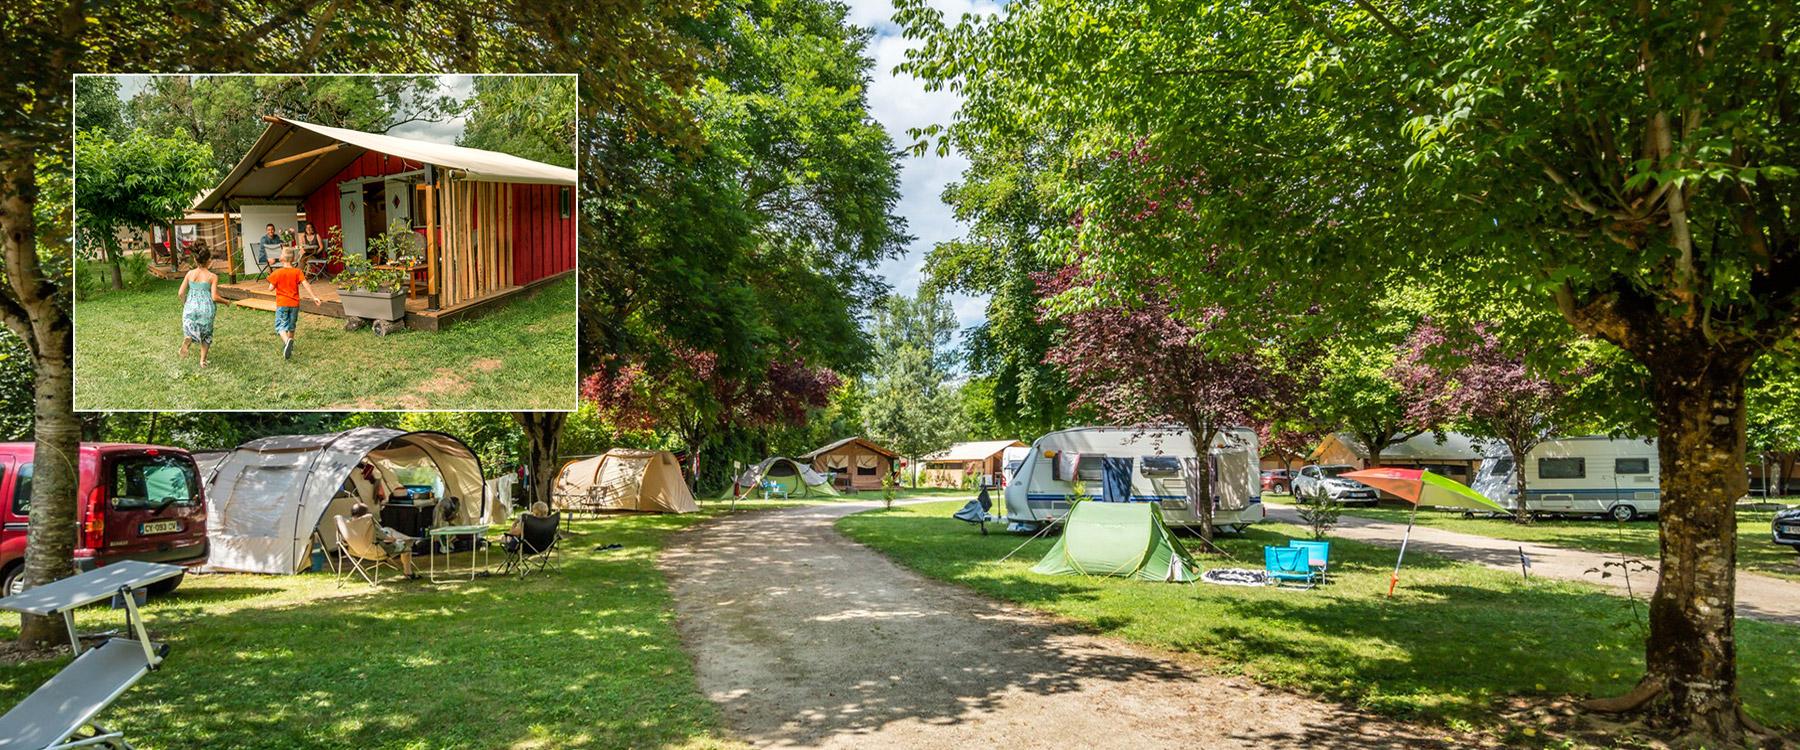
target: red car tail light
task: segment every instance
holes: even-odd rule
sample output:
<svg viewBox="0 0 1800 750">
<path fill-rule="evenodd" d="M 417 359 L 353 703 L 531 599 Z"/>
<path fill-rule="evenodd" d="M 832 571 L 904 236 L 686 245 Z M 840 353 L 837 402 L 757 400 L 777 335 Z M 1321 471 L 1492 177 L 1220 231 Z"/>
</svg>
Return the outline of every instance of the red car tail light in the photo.
<svg viewBox="0 0 1800 750">
<path fill-rule="evenodd" d="M 103 505 L 104 501 L 103 489 L 97 485 L 90 492 L 87 500 L 86 517 L 83 526 L 84 546 L 89 549 L 98 550 L 104 548 L 105 514 Z"/>
</svg>

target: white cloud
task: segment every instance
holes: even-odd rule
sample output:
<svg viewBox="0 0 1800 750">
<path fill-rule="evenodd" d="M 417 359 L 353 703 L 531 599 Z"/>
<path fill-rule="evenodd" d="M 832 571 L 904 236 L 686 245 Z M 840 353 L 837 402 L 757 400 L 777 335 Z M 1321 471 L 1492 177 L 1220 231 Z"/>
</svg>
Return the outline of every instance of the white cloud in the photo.
<svg viewBox="0 0 1800 750">
<path fill-rule="evenodd" d="M 849 21 L 875 31 L 868 50 L 874 61 L 869 96 L 871 112 L 899 146 L 911 145 L 908 129 L 947 123 L 961 103 L 960 97 L 948 91 L 927 92 L 921 80 L 894 71 L 917 42 L 901 37 L 901 29 L 890 20 L 894 9 L 890 0 L 849 0 Z M 901 293 L 912 294 L 923 280 L 924 255 L 936 244 L 962 236 L 965 229 L 940 198 L 946 186 L 958 179 L 969 162 L 959 154 L 940 156 L 932 152 L 920 157 L 907 156 L 902 163 L 901 198 L 896 211 L 908 221 L 908 230 L 915 238 L 903 257 L 886 262 L 877 270 Z M 978 0 L 932 0 L 931 6 L 945 13 L 951 23 L 966 13 L 988 14 L 1000 11 L 1000 4 Z M 985 299 L 954 294 L 949 300 L 964 328 L 984 320 Z"/>
</svg>

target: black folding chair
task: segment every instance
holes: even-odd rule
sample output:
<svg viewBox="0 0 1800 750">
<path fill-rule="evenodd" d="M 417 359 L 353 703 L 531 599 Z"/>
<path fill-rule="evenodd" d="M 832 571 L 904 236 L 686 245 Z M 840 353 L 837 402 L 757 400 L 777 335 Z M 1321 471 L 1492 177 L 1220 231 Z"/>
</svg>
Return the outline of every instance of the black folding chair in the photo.
<svg viewBox="0 0 1800 750">
<path fill-rule="evenodd" d="M 534 569 L 540 572 L 555 564 L 560 537 L 559 531 L 560 511 L 541 517 L 526 513 L 520 517 L 521 535 L 515 536 L 509 533 L 503 536 L 507 559 L 502 572 L 507 573 L 517 571 L 522 579 Z"/>
</svg>

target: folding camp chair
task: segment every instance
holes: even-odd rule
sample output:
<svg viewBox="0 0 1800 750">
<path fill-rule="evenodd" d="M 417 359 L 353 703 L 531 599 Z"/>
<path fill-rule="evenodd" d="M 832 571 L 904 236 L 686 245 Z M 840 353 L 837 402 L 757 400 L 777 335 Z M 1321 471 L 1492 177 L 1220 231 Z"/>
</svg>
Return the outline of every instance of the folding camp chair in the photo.
<svg viewBox="0 0 1800 750">
<path fill-rule="evenodd" d="M 376 543 L 377 526 L 374 514 L 351 518 L 340 515 L 334 516 L 338 537 L 338 550 L 341 561 L 348 561 L 347 567 L 340 562 L 337 582 L 340 587 L 351 575 L 357 575 L 373 586 L 380 586 L 380 571 L 385 567 L 398 573 L 402 570 L 386 549 Z"/>
<path fill-rule="evenodd" d="M 121 732 L 110 730 L 96 721 L 96 717 L 134 684 L 162 664 L 168 652 L 168 645 L 151 642 L 137 606 L 135 594 L 155 583 L 182 575 L 182 567 L 128 560 L 0 599 L 0 609 L 47 616 L 62 614 L 69 629 L 76 658 L 0 718 L 0 749 L 59 750 L 66 748 L 103 748 L 131 750 Z M 136 638 L 112 637 L 98 647 L 83 650 L 73 627 L 73 610 L 110 598 L 122 603 L 127 615 L 127 627 Z"/>
<path fill-rule="evenodd" d="M 762 499 L 767 500 L 772 495 L 778 495 L 783 499 L 789 499 L 789 494 L 786 486 L 777 482 L 766 480 L 761 484 L 761 495 Z"/>
<path fill-rule="evenodd" d="M 1314 572 L 1310 564 L 1307 550 L 1295 547 L 1283 547 L 1265 546 L 1265 571 L 1270 581 L 1281 587 L 1293 582 L 1300 588 L 1309 589 L 1316 585 L 1318 574 Z"/>
<path fill-rule="evenodd" d="M 535 568 L 539 573 L 555 563 L 560 539 L 559 528 L 561 513 L 557 512 L 541 517 L 527 513 L 519 517 L 521 535 L 515 536 L 509 533 L 504 536 L 507 558 L 502 569 L 502 575 L 517 571 L 522 579 Z"/>
<path fill-rule="evenodd" d="M 1303 549 L 1307 551 L 1307 560 L 1309 565 L 1318 575 L 1319 583 L 1326 583 L 1328 574 L 1330 542 L 1320 540 L 1289 540 L 1289 548 Z"/>
</svg>

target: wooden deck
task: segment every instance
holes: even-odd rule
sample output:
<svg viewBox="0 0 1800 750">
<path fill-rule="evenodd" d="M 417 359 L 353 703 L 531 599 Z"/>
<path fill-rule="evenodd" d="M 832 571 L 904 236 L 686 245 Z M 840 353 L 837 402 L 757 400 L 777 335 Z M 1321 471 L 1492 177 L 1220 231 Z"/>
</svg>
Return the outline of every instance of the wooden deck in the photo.
<svg viewBox="0 0 1800 750">
<path fill-rule="evenodd" d="M 426 310 L 426 298 L 423 293 L 406 301 L 406 322 L 410 328 L 422 330 L 437 330 L 460 320 L 476 316 L 497 306 L 505 300 L 563 276 L 559 274 L 526 286 L 509 286 L 480 297 L 434 311 Z M 256 309 L 273 310 L 274 294 L 263 279 L 240 276 L 238 283 L 222 283 L 219 288 L 220 296 L 241 306 Z M 330 280 L 316 280 L 309 283 L 321 302 L 315 303 L 302 292 L 300 312 L 341 319 L 345 317 L 337 287 Z"/>
</svg>

